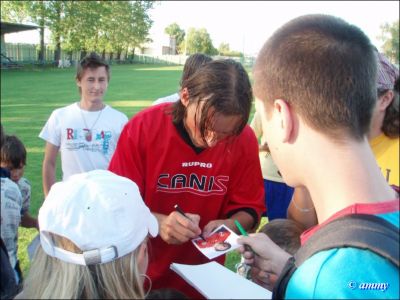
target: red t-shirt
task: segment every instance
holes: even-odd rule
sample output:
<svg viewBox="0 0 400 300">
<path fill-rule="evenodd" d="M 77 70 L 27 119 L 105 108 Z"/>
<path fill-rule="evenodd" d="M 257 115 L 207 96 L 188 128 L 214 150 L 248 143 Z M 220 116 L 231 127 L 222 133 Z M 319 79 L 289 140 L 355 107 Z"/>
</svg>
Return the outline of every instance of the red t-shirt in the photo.
<svg viewBox="0 0 400 300">
<path fill-rule="evenodd" d="M 209 221 L 217 219 L 226 219 L 229 213 L 238 209 L 249 208 L 254 210 L 259 218 L 265 209 L 263 182 L 258 153 L 258 144 L 255 136 L 250 127 L 246 126 L 240 135 L 226 141 L 222 141 L 212 148 L 208 148 L 197 154 L 193 148 L 184 140 L 173 123 L 171 115 L 167 114 L 166 109 L 172 104 L 153 106 L 138 113 L 127 123 L 120 136 L 116 150 L 109 166 L 109 170 L 119 175 L 127 177 L 137 183 L 144 201 L 152 212 L 168 215 L 174 210 L 174 205 L 178 204 L 185 212 L 198 214 L 202 217 L 199 224 L 202 229 Z M 150 258 L 148 272 L 154 289 L 163 288 L 175 288 L 191 297 L 201 297 L 198 293 L 174 272 L 169 269 L 171 263 L 194 264 L 201 264 L 210 261 L 195 248 L 190 241 L 180 245 L 169 245 L 158 237 L 150 240 L 149 254 Z M 223 263 L 224 258 L 219 258 L 218 262 Z"/>
<path fill-rule="evenodd" d="M 357 203 L 349 206 L 339 211 L 322 223 L 314 226 L 302 233 L 301 238 L 301 245 L 303 245 L 314 233 L 327 224 L 333 220 L 346 215 L 353 214 L 362 214 L 379 215 L 388 214 L 394 212 L 399 211 L 399 199 L 395 199 L 395 200 L 383 202 L 371 203 Z"/>
</svg>

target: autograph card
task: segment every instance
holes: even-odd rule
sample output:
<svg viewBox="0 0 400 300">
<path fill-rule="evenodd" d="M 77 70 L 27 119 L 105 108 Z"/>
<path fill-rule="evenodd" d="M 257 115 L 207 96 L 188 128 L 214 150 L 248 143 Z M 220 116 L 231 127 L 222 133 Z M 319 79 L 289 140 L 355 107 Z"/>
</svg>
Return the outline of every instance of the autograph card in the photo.
<svg viewBox="0 0 400 300">
<path fill-rule="evenodd" d="M 200 238 L 193 239 L 192 242 L 198 250 L 204 254 L 207 258 L 212 259 L 217 257 L 228 252 L 237 248 L 240 246 L 237 242 L 238 235 L 232 231 L 227 227 L 225 225 L 221 225 L 214 230 L 208 237 L 205 237 L 205 241 Z"/>
</svg>

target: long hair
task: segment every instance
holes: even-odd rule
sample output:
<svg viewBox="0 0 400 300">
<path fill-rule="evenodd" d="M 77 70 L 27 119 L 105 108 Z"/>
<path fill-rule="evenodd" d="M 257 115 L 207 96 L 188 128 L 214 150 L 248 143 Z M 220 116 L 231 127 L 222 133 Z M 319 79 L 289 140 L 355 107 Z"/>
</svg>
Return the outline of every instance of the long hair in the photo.
<svg viewBox="0 0 400 300">
<path fill-rule="evenodd" d="M 189 95 L 189 103 L 197 105 L 196 112 L 200 114 L 199 128 L 203 141 L 205 141 L 206 132 L 210 129 L 212 117 L 216 114 L 221 114 L 227 116 L 239 115 L 240 119 L 232 135 L 239 135 L 242 131 L 247 123 L 251 109 L 253 97 L 250 81 L 247 72 L 241 64 L 231 59 L 209 61 L 191 76 L 185 79 L 181 85 L 182 89 L 187 88 Z M 183 121 L 186 116 L 187 108 L 178 100 L 172 107 L 170 112 L 173 117 L 173 123 L 178 124 Z M 205 102 L 201 109 L 199 104 Z"/>
<path fill-rule="evenodd" d="M 29 299 L 97 299 L 143 299 L 145 295 L 143 288 L 143 283 L 138 266 L 137 257 L 140 246 L 132 252 L 111 262 L 89 266 L 80 265 L 67 263 L 46 254 L 40 245 L 39 245 L 32 262 L 30 271 L 24 283 L 23 297 Z M 61 237 L 57 237 L 58 242 L 63 249 L 77 253 L 82 252 L 72 243 L 66 239 Z"/>
</svg>

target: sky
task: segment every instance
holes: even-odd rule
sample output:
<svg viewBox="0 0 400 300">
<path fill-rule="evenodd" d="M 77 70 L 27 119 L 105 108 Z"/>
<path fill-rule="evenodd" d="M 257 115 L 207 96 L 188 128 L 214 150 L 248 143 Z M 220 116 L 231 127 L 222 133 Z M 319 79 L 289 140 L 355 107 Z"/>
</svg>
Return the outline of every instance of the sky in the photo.
<svg viewBox="0 0 400 300">
<path fill-rule="evenodd" d="M 175 22 L 186 32 L 190 27 L 207 29 L 213 43 L 216 48 L 222 43 L 228 43 L 231 50 L 243 52 L 249 55 L 255 55 L 261 48 L 264 43 L 273 32 L 289 20 L 302 15 L 317 13 L 333 15 L 339 17 L 363 30 L 375 46 L 380 50 L 382 43 L 377 37 L 381 34 L 380 26 L 386 22 L 391 23 L 399 19 L 399 1 L 159 1 L 150 12 L 150 17 L 154 22 L 149 34 L 155 45 L 168 45 L 168 36 L 163 32 L 167 26 Z M 28 42 L 39 34 L 36 30 L 20 34 L 19 40 L 13 39 L 11 34 L 6 36 L 6 42 Z M 40 39 L 35 37 L 36 41 Z"/>
</svg>

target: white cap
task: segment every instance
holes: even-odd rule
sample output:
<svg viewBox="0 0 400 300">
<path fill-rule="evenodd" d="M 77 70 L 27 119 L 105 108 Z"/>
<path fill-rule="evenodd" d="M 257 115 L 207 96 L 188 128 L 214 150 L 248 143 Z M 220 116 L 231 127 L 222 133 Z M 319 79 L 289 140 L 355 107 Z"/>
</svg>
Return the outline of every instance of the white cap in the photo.
<svg viewBox="0 0 400 300">
<path fill-rule="evenodd" d="M 154 237 L 158 235 L 158 223 L 155 217 L 144 203 L 137 186 L 133 181 L 105 170 L 95 170 L 89 172 L 70 176 L 67 181 L 55 183 L 52 187 L 39 212 L 38 218 L 41 244 L 43 249 L 48 255 L 73 264 L 86 265 L 105 263 L 128 254 L 137 248 L 143 241 L 149 233 Z M 83 255 L 75 253 L 57 247 L 48 233 L 52 233 L 67 238 L 83 251 Z"/>
</svg>

